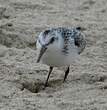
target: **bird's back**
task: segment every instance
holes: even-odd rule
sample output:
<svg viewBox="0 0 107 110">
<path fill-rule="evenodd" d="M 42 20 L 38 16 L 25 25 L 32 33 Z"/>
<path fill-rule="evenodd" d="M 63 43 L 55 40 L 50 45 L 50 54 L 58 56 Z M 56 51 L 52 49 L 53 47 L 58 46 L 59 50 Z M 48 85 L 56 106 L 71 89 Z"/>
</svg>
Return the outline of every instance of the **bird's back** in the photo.
<svg viewBox="0 0 107 110">
<path fill-rule="evenodd" d="M 63 48 L 62 53 L 63 51 L 66 55 L 69 51 L 68 50 L 70 49 L 68 48 L 73 46 L 77 48 L 78 50 L 78 54 L 79 54 L 85 49 L 86 45 L 85 35 L 81 32 L 80 27 L 79 29 L 77 28 L 70 28 L 58 27 L 60 28 L 55 28 L 56 31 L 60 34 L 61 34 L 62 37 L 64 42 L 63 44 Z"/>
</svg>

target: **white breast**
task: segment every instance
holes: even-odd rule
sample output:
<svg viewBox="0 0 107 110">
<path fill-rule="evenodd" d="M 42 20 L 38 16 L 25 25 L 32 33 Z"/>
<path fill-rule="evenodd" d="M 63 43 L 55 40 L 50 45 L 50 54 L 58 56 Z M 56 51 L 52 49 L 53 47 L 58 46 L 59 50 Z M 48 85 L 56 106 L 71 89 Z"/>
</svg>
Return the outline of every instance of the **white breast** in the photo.
<svg viewBox="0 0 107 110">
<path fill-rule="evenodd" d="M 42 55 L 41 62 L 50 66 L 58 66 L 56 67 L 61 66 L 65 66 L 69 65 L 73 63 L 73 60 L 74 62 L 77 57 L 79 55 L 77 54 L 77 50 L 73 49 L 75 50 L 69 51 L 71 52 L 67 55 L 66 55 L 63 53 L 62 53 L 61 49 L 57 48 L 51 48 L 47 49 L 43 56 Z"/>
</svg>

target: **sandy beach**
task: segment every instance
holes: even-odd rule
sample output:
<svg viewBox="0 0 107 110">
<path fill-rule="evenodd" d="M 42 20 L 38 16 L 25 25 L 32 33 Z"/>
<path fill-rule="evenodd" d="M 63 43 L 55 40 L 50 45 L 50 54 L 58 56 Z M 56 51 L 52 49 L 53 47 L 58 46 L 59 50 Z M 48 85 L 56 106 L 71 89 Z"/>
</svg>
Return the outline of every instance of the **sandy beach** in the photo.
<svg viewBox="0 0 107 110">
<path fill-rule="evenodd" d="M 107 110 L 107 0 L 0 0 L 0 110 Z M 87 45 L 84 51 L 81 55 L 78 61 L 71 65 L 69 77 L 65 83 L 63 83 L 64 72 L 64 68 L 55 68 L 49 79 L 49 86 L 43 91 L 43 85 L 46 79 L 48 72 L 49 67 L 46 65 L 36 63 L 37 56 L 37 52 L 35 43 L 36 39 L 41 31 L 48 28 L 53 27 L 60 27 L 76 27 L 80 26 L 85 35 L 86 35 Z"/>
</svg>

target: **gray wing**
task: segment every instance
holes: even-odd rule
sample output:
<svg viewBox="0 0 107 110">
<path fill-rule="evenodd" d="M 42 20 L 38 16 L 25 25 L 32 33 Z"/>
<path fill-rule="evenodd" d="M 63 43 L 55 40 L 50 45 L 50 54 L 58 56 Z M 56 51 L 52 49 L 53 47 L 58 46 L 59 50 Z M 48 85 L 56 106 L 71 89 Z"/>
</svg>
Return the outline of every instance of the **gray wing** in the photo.
<svg viewBox="0 0 107 110">
<path fill-rule="evenodd" d="M 68 43 L 69 45 L 68 41 L 69 43 L 69 38 L 74 39 L 74 44 L 77 48 L 78 50 L 78 54 L 79 54 L 85 49 L 86 45 L 85 35 L 79 30 L 81 29 L 75 28 L 70 28 L 72 29 L 64 28 L 58 28 L 58 29 L 60 32 L 64 40 L 64 42 L 63 51 L 62 52 L 66 53 L 67 55 L 69 51 L 69 47 Z M 71 44 L 72 46 L 72 42 L 70 42 Z"/>
<path fill-rule="evenodd" d="M 75 46 L 79 47 L 78 48 L 78 52 L 79 54 L 85 49 L 86 45 L 85 35 L 81 32 L 79 30 L 78 33 L 75 35 L 74 40 Z"/>
</svg>

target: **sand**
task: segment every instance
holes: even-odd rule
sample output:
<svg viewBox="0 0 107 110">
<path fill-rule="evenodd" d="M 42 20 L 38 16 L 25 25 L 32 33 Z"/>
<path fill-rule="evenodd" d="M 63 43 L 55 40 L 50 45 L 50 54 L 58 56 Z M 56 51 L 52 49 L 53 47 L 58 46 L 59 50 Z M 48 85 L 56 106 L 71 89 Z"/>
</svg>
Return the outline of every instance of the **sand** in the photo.
<svg viewBox="0 0 107 110">
<path fill-rule="evenodd" d="M 107 110 L 107 0 L 0 0 L 0 110 Z M 70 27 L 82 26 L 83 31 L 86 35 L 87 44 L 86 48 L 82 54 L 80 60 L 71 65 L 70 73 L 67 82 L 63 83 L 64 72 L 63 68 L 55 68 L 49 80 L 49 86 L 43 91 L 43 85 L 46 79 L 49 67 L 47 65 L 37 64 L 36 61 L 37 57 L 37 53 L 35 45 L 35 41 L 37 37 L 42 30 L 47 29 L 51 27 L 60 27 L 58 26 Z"/>
</svg>

